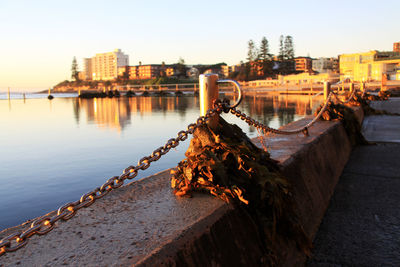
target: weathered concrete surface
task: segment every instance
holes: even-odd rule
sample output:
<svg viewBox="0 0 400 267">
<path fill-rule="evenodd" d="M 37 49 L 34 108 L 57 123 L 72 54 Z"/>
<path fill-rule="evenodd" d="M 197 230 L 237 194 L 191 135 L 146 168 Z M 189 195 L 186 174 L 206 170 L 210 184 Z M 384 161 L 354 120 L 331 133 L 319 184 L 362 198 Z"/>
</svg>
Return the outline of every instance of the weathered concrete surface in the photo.
<svg viewBox="0 0 400 267">
<path fill-rule="evenodd" d="M 310 136 L 306 137 L 301 134 L 295 135 L 271 135 L 266 139 L 267 147 L 271 153 L 272 158 L 277 159 L 281 164 L 283 173 L 289 180 L 293 186 L 295 201 L 298 204 L 299 216 L 303 226 L 309 236 L 313 238 L 328 206 L 338 180 L 351 152 L 352 148 L 344 128 L 340 122 L 334 122 L 320 121 L 309 129 Z M 287 125 L 284 129 L 296 129 L 308 122 L 308 118 Z"/>
<path fill-rule="evenodd" d="M 400 114 L 400 97 L 391 97 L 389 101 L 372 101 L 370 105 L 371 105 L 372 108 L 379 110 L 385 110 L 392 113 L 396 113 Z"/>
<path fill-rule="evenodd" d="M 383 116 L 370 116 L 366 117 L 363 123 L 363 133 L 365 137 L 368 141 L 375 142 L 400 142 L 400 116 L 395 116 L 385 115 Z M 392 98 L 388 101 L 372 101 L 370 106 L 378 110 L 384 110 L 389 112 L 394 113 L 400 114 L 400 97 L 395 97 L 397 98 Z"/>
<path fill-rule="evenodd" d="M 400 144 L 380 144 L 373 146 L 362 146 L 355 149 L 340 179 L 326 215 L 324 219 L 314 242 L 313 259 L 309 262 L 309 266 L 400 266 L 400 215 L 399 211 L 400 203 Z"/>
<path fill-rule="evenodd" d="M 400 142 L 400 116 L 381 115 L 379 116 L 369 116 L 365 118 L 363 125 L 363 133 L 365 137 L 368 141 L 377 142 Z"/>
<path fill-rule="evenodd" d="M 216 199 L 200 194 L 191 199 L 186 198 L 178 199 L 172 194 L 169 184 L 169 170 L 136 183 L 131 184 L 109 194 L 88 208 L 80 210 L 78 214 L 67 222 L 59 223 L 55 229 L 44 236 L 33 236 L 25 248 L 13 253 L 8 253 L 0 257 L 0 265 L 11 266 L 21 264 L 25 266 L 55 266 L 64 265 L 87 266 L 100 266 L 123 265 L 139 261 L 164 245 L 169 243 L 181 234 L 183 229 L 188 229 L 202 218 L 207 217 L 215 213 L 224 213 L 232 207 Z"/>
<path fill-rule="evenodd" d="M 400 204 L 400 143 L 392 143 L 399 139 L 400 128 L 387 127 L 400 122 L 398 116 L 372 116 L 365 118 L 363 128 L 364 133 L 369 141 L 379 141 L 378 145 L 360 146 L 354 150 L 337 186 L 335 193 L 314 242 L 313 258 L 308 262 L 308 266 L 400 266 L 400 215 L 399 210 Z M 393 107 L 394 102 L 400 109 L 400 101 L 391 99 L 390 101 L 381 101 L 377 104 L 373 103 L 373 107 L 393 112 L 398 112 Z M 387 136 L 397 136 L 391 139 Z M 386 132 L 379 130 L 384 128 Z"/>
<path fill-rule="evenodd" d="M 169 173 L 166 171 L 154 176 L 131 184 L 112 192 L 88 208 L 80 210 L 76 216 L 67 222 L 60 222 L 54 230 L 44 236 L 33 236 L 25 248 L 0 256 L 0 265 L 11 266 L 21 265 L 28 266 L 51 266 L 55 265 L 104 266 L 139 265 L 143 266 L 166 265 L 196 265 L 200 266 L 231 265 L 263 265 L 263 252 L 254 222 L 241 211 L 221 201 L 204 194 L 197 194 L 191 199 L 174 197 L 169 185 Z M 266 145 L 274 158 L 280 162 L 283 172 L 293 184 L 295 197 L 298 204 L 301 221 L 307 233 L 312 237 L 316 231 L 337 181 L 351 151 L 351 147 L 343 126 L 337 122 L 318 122 L 309 130 L 310 136 L 305 137 L 301 134 L 293 136 L 271 135 Z M 278 239 L 276 246 L 282 248 L 281 266 L 302 265 L 305 259 L 292 245 Z M 308 122 L 310 118 L 287 125 L 286 129 L 295 128 Z M 1 232 L 0 237 L 6 234 Z"/>
</svg>

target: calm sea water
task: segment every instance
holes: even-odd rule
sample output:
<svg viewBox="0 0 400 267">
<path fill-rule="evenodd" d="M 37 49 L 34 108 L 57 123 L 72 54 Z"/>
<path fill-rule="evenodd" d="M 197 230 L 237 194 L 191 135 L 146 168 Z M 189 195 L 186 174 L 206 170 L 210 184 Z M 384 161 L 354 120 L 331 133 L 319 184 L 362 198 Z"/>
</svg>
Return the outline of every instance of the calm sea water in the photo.
<svg viewBox="0 0 400 267">
<path fill-rule="evenodd" d="M 188 124 L 194 122 L 199 115 L 199 99 L 193 96 L 175 97 L 145 97 L 101 99 L 80 99 L 65 95 L 58 95 L 50 102 L 45 95 L 26 95 L 24 100 L 22 94 L 15 94 L 10 101 L 5 94 L 0 94 L 0 183 L 0 229 L 13 226 L 56 209 L 64 203 L 77 200 L 82 194 L 99 186 L 112 176 L 119 175 L 125 167 L 136 164 L 139 159 L 150 154 L 153 150 L 163 145 L 179 131 L 186 128 Z M 256 119 L 272 127 L 278 127 L 312 113 L 312 108 L 317 106 L 319 101 L 308 96 L 246 96 L 239 108 Z M 189 144 L 187 140 L 138 175 L 138 179 L 175 166 L 182 159 Z M 257 136 L 257 132 L 246 124 L 230 114 L 225 114 L 224 118 L 239 125 L 251 137 Z"/>
</svg>

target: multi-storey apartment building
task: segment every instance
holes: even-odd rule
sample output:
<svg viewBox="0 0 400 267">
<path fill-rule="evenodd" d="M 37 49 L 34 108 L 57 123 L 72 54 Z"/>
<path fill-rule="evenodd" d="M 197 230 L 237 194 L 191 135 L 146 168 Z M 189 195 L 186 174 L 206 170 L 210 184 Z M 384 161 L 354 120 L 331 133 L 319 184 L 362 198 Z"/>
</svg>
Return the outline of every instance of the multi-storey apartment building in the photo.
<svg viewBox="0 0 400 267">
<path fill-rule="evenodd" d="M 227 65 L 222 65 L 221 67 L 221 71 L 224 77 L 229 77 L 232 73 L 237 72 L 239 72 L 243 66 L 242 64 L 238 64 L 236 65 L 229 66 Z"/>
<path fill-rule="evenodd" d="M 143 65 L 137 66 L 137 75 L 138 79 L 149 79 L 160 76 L 161 66 L 162 65 L 151 64 L 153 65 Z"/>
<path fill-rule="evenodd" d="M 311 72 L 312 70 L 312 59 L 309 57 L 296 57 L 298 58 L 294 58 L 295 64 L 295 71 L 304 72 Z"/>
<path fill-rule="evenodd" d="M 118 78 L 118 67 L 126 66 L 129 65 L 129 56 L 124 54 L 120 49 L 116 49 L 112 52 L 98 54 L 90 59 L 90 64 L 88 60 L 86 66 L 86 58 L 85 61 L 85 67 L 91 65 L 92 80 L 112 80 Z"/>
<path fill-rule="evenodd" d="M 317 72 L 321 73 L 332 72 L 338 72 L 339 70 L 338 66 L 339 66 L 337 58 L 320 58 L 316 59 L 313 59 L 312 62 L 312 69 Z"/>
<path fill-rule="evenodd" d="M 400 72 L 400 57 L 399 53 L 395 52 L 380 52 L 375 50 L 363 53 L 345 54 L 339 56 L 340 72 L 341 80 L 348 79 L 356 81 L 381 81 L 383 74 L 387 77 L 392 80 L 398 79 Z"/>
<path fill-rule="evenodd" d="M 143 79 L 152 79 L 157 77 L 164 76 L 164 75 L 168 77 L 175 75 L 175 68 L 170 65 L 150 64 L 148 65 L 126 66 L 118 67 L 118 75 L 119 77 L 123 77 L 125 73 L 128 73 L 129 77 L 130 80 Z"/>
</svg>

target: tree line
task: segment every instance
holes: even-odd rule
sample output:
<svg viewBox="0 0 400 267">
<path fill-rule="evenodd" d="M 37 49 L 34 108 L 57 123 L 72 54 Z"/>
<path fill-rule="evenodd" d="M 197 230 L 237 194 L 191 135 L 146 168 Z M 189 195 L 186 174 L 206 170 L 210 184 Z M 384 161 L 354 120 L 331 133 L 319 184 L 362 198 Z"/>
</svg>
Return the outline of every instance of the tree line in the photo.
<svg viewBox="0 0 400 267">
<path fill-rule="evenodd" d="M 280 74 L 284 75 L 294 73 L 295 71 L 295 65 L 294 60 L 295 54 L 293 37 L 289 35 L 285 36 L 281 35 L 279 39 L 279 52 L 276 56 L 270 52 L 269 42 L 265 36 L 261 39 L 260 45 L 258 47 L 254 41 L 250 39 L 248 42 L 248 49 L 246 61 L 245 63 L 241 62 L 241 66 L 238 70 L 231 73 L 230 78 L 241 80 L 245 80 L 264 79 L 269 77 L 273 78 Z"/>
</svg>

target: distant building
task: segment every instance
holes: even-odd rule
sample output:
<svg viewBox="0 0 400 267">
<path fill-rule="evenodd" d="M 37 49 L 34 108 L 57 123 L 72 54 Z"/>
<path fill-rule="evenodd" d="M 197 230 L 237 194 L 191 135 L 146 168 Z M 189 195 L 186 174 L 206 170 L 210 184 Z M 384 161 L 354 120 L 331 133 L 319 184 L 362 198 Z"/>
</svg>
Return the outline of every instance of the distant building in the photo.
<svg viewBox="0 0 400 267">
<path fill-rule="evenodd" d="M 124 66 L 118 67 L 118 77 L 122 77 L 125 75 L 129 75 L 129 79 L 131 80 L 146 79 L 151 79 L 156 78 L 162 76 L 170 77 L 175 75 L 176 73 L 175 67 L 171 65 L 151 64 L 146 65 L 126 66 Z"/>
<path fill-rule="evenodd" d="M 400 53 L 400 42 L 395 42 L 393 45 L 393 52 L 395 52 Z"/>
<path fill-rule="evenodd" d="M 294 57 L 295 65 L 295 71 L 300 72 L 312 72 L 312 58 L 308 57 L 296 57 L 295 59 Z"/>
<path fill-rule="evenodd" d="M 400 73 L 400 54 L 396 52 L 382 52 L 374 50 L 375 51 L 371 51 L 363 53 L 345 54 L 339 56 L 340 74 L 341 80 L 349 79 L 355 81 L 381 81 L 383 74 L 391 80 L 395 80 L 399 77 Z"/>
<path fill-rule="evenodd" d="M 319 73 L 334 72 L 338 72 L 339 70 L 338 66 L 339 66 L 337 58 L 320 58 L 316 59 L 313 59 L 312 62 L 312 70 L 317 72 Z"/>
<path fill-rule="evenodd" d="M 293 84 L 297 85 L 315 83 L 321 83 L 325 81 L 328 81 L 332 83 L 339 81 L 340 77 L 339 74 L 330 72 L 328 73 L 313 74 L 307 73 L 303 73 L 287 75 L 279 75 L 278 78 L 280 84 Z"/>
<path fill-rule="evenodd" d="M 83 67 L 82 76 L 82 80 L 91 80 L 92 78 L 93 73 L 92 70 L 92 59 L 90 58 L 84 58 L 83 61 Z"/>
<path fill-rule="evenodd" d="M 129 56 L 124 54 L 120 49 L 116 49 L 112 52 L 96 54 L 91 60 L 92 76 L 92 80 L 112 80 L 118 78 L 118 67 L 126 66 L 129 65 Z"/>
<path fill-rule="evenodd" d="M 161 65 L 152 64 L 150 65 L 144 65 L 136 66 L 135 71 L 131 70 L 132 75 L 132 79 L 150 79 L 155 78 L 160 76 L 161 66 Z"/>
<path fill-rule="evenodd" d="M 295 85 L 296 86 L 300 85 L 321 84 L 325 81 L 328 81 L 332 83 L 339 81 L 339 74 L 331 72 L 328 73 L 312 74 L 305 72 L 304 73 L 285 75 L 278 75 L 277 79 L 273 79 L 257 80 L 247 82 L 247 86 L 254 87 L 269 87 L 274 88 L 272 87 L 291 85 L 291 86 Z"/>
<path fill-rule="evenodd" d="M 124 77 L 126 75 L 128 76 L 129 74 L 130 66 L 120 66 L 122 67 L 118 67 L 118 77 Z"/>
<path fill-rule="evenodd" d="M 227 65 L 222 65 L 221 68 L 221 73 L 225 78 L 230 77 L 231 74 L 236 72 L 240 72 L 240 71 L 243 67 L 243 65 L 242 64 L 238 64 L 236 65 L 229 66 Z"/>
</svg>

